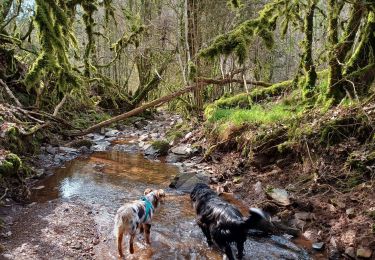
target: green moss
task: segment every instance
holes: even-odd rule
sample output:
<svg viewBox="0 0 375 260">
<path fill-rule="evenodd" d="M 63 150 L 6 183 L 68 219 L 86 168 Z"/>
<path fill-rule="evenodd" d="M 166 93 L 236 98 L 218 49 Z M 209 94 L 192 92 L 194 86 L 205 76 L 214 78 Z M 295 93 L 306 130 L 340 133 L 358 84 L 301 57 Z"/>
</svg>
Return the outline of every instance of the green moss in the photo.
<svg viewBox="0 0 375 260">
<path fill-rule="evenodd" d="M 217 109 L 221 109 L 238 108 L 244 109 L 246 108 L 250 109 L 252 104 L 257 101 L 260 101 L 266 98 L 279 95 L 284 91 L 289 91 L 292 81 L 286 81 L 284 82 L 278 83 L 266 88 L 259 88 L 255 89 L 249 93 L 243 93 L 230 97 L 224 97 L 207 106 L 205 110 L 205 114 L 206 118 L 210 118 L 215 113 Z"/>
<path fill-rule="evenodd" d="M 0 162 L 0 175 L 6 175 L 13 174 L 17 174 L 18 171 L 22 165 L 22 161 L 21 160 L 16 154 L 10 153 L 11 154 L 7 154 L 4 160 Z"/>
<path fill-rule="evenodd" d="M 375 151 L 355 151 L 350 154 L 347 159 L 345 163 L 345 167 L 350 168 L 348 169 L 354 170 L 361 173 L 366 173 L 370 171 L 369 168 L 370 166 L 374 165 L 375 161 Z"/>
<path fill-rule="evenodd" d="M 175 141 L 180 139 L 185 136 L 186 132 L 187 134 L 190 129 L 190 127 L 188 124 L 184 123 L 181 123 L 177 124 L 166 133 L 167 140 L 170 141 Z"/>
<path fill-rule="evenodd" d="M 159 140 L 158 141 L 154 141 L 152 144 L 152 147 L 156 150 L 158 151 L 159 155 L 163 156 L 168 154 L 169 148 L 170 147 L 168 142 L 167 141 Z"/>
<path fill-rule="evenodd" d="M 221 35 L 214 39 L 213 43 L 208 47 L 200 52 L 200 56 L 209 58 L 213 58 L 218 56 L 222 54 L 227 55 L 233 53 L 236 55 L 240 64 L 243 64 L 247 56 L 248 52 L 248 46 L 251 42 L 254 36 L 260 36 L 264 41 L 266 47 L 271 48 L 273 45 L 274 41 L 272 33 L 270 32 L 273 28 L 272 19 L 268 19 L 269 17 L 260 16 L 258 19 L 250 20 L 245 21 L 239 25 L 233 30 L 226 34 Z"/>
<path fill-rule="evenodd" d="M 368 211 L 367 214 L 371 219 L 375 221 L 375 210 L 371 210 L 373 211 Z"/>
<path fill-rule="evenodd" d="M 85 128 L 91 126 L 91 125 L 111 118 L 111 116 L 107 113 L 99 111 L 93 110 L 88 110 L 82 113 L 74 114 L 74 118 L 72 119 L 73 123 L 76 127 L 83 128 Z"/>
<path fill-rule="evenodd" d="M 290 140 L 286 141 L 282 143 L 277 145 L 277 148 L 279 153 L 286 153 L 292 151 L 294 146 L 297 143 L 293 141 L 288 141 Z"/>
<path fill-rule="evenodd" d="M 363 175 L 357 172 L 352 172 L 350 176 L 346 181 L 345 179 L 344 185 L 344 189 L 348 191 L 364 182 Z"/>
<path fill-rule="evenodd" d="M 367 141 L 372 130 L 371 123 L 367 122 L 367 118 L 362 116 L 357 117 L 344 117 L 335 119 L 328 122 L 321 126 L 320 133 L 320 141 L 322 144 L 331 145 L 339 143 L 344 140 L 350 137 L 354 137 L 361 142 Z"/>
<path fill-rule="evenodd" d="M 235 125 L 240 125 L 244 123 L 271 124 L 269 123 L 283 122 L 287 121 L 295 116 L 303 108 L 299 107 L 293 107 L 287 106 L 281 103 L 270 103 L 264 106 L 257 104 L 253 105 L 250 109 L 217 109 L 212 113 L 208 119 L 208 122 L 229 122 Z"/>
<path fill-rule="evenodd" d="M 21 153 L 25 152 L 26 148 L 24 143 L 20 135 L 18 128 L 14 126 L 15 127 L 10 127 L 6 132 L 4 141 L 10 151 L 17 153 Z"/>
</svg>

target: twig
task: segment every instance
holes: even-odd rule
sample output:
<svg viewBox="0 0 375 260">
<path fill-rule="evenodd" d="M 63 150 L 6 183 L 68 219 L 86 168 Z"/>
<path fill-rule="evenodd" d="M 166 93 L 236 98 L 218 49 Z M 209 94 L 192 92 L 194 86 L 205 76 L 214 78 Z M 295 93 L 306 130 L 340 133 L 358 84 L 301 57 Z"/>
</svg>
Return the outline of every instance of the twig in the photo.
<svg viewBox="0 0 375 260">
<path fill-rule="evenodd" d="M 5 89 L 7 93 L 15 102 L 17 106 L 21 107 L 23 106 L 20 102 L 14 95 L 12 91 L 10 89 L 2 79 L 0 79 L 0 83 Z"/>
<path fill-rule="evenodd" d="M 50 125 L 50 122 L 49 121 L 45 123 L 40 125 L 39 124 L 34 126 L 35 127 L 32 127 L 29 131 L 24 134 L 26 136 L 32 135 L 41 129 Z"/>
<path fill-rule="evenodd" d="M 56 117 L 59 111 L 64 104 L 66 100 L 69 95 L 70 94 L 66 94 L 63 98 L 55 108 L 54 111 L 52 115 L 55 117 Z"/>
<path fill-rule="evenodd" d="M 0 201 L 4 199 L 7 194 L 8 190 L 8 188 L 6 188 L 4 194 L 0 197 Z"/>
</svg>

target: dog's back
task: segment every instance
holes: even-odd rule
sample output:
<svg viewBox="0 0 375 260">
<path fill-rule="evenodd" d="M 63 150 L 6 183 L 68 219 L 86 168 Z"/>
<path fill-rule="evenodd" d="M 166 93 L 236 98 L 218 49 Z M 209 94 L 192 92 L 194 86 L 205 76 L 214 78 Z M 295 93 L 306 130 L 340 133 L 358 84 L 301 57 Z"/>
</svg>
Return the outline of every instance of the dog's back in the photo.
<svg viewBox="0 0 375 260">
<path fill-rule="evenodd" d="M 120 230 L 122 230 L 127 233 L 130 233 L 135 230 L 138 225 L 137 220 L 140 220 L 138 219 L 136 211 L 132 208 L 134 207 L 134 203 L 129 203 L 120 207 L 117 211 L 115 218 L 114 232 L 116 237 L 119 235 Z"/>
</svg>

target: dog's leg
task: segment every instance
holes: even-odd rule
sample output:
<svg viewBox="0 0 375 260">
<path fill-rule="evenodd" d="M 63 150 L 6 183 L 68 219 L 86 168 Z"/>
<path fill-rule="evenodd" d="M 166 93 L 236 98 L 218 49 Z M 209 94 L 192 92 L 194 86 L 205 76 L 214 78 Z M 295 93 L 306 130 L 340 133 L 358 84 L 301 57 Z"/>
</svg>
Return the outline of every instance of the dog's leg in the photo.
<svg viewBox="0 0 375 260">
<path fill-rule="evenodd" d="M 133 254 L 134 252 L 134 248 L 133 244 L 134 244 L 135 233 L 133 233 L 130 235 L 129 246 L 129 250 L 130 254 Z"/>
<path fill-rule="evenodd" d="M 211 236 L 209 229 L 206 224 L 202 223 L 200 220 L 197 220 L 198 225 L 202 230 L 202 231 L 204 234 L 207 240 L 208 245 L 210 246 L 214 245 L 213 244 Z"/>
<path fill-rule="evenodd" d="M 237 251 L 238 251 L 237 255 L 238 259 L 242 259 L 243 258 L 244 244 L 245 241 L 238 241 L 236 242 L 237 246 Z"/>
<path fill-rule="evenodd" d="M 139 229 L 140 227 L 140 234 L 144 233 L 144 226 L 143 225 L 145 224 L 140 224 Z"/>
<path fill-rule="evenodd" d="M 151 224 L 144 224 L 144 231 L 146 242 L 147 244 L 151 244 L 150 239 L 150 234 Z"/>
<path fill-rule="evenodd" d="M 117 235 L 117 241 L 118 253 L 121 259 L 124 255 L 123 253 L 122 246 L 123 236 L 124 232 L 122 228 L 119 228 Z"/>
<path fill-rule="evenodd" d="M 225 253 L 229 260 L 235 260 L 235 258 L 234 258 L 232 250 L 229 244 L 227 244 L 224 249 Z"/>
<path fill-rule="evenodd" d="M 232 250 L 230 246 L 230 244 L 224 242 L 219 244 L 218 243 L 219 248 L 225 253 L 226 257 L 230 260 L 235 260 Z M 225 259 L 224 256 L 223 259 Z"/>
</svg>

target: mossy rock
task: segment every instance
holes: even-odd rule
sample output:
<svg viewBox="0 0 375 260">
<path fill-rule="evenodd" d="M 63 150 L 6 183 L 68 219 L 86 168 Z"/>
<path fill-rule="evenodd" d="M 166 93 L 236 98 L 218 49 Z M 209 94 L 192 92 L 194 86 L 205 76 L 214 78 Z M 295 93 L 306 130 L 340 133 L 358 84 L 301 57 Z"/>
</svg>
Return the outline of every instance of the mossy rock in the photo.
<svg viewBox="0 0 375 260">
<path fill-rule="evenodd" d="M 0 175 L 9 175 L 18 173 L 18 172 L 22 165 L 22 161 L 21 160 L 16 154 L 10 153 L 6 155 L 4 160 L 1 162 L 0 163 Z"/>
<path fill-rule="evenodd" d="M 88 148 L 89 148 L 93 145 L 93 141 L 92 141 L 88 139 L 78 139 L 80 140 L 75 140 L 69 143 L 68 146 L 75 148 L 80 148 L 84 146 Z"/>
<path fill-rule="evenodd" d="M 170 147 L 168 142 L 163 140 L 157 140 L 159 141 L 154 141 L 152 144 L 152 148 L 156 150 L 160 156 L 162 156 L 167 155 Z"/>
</svg>

